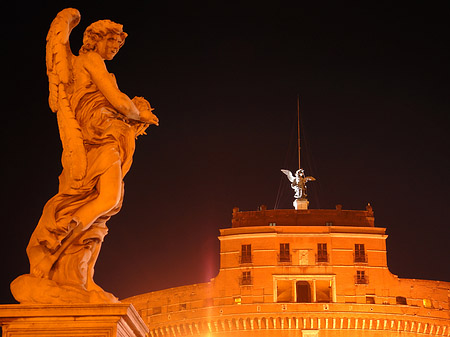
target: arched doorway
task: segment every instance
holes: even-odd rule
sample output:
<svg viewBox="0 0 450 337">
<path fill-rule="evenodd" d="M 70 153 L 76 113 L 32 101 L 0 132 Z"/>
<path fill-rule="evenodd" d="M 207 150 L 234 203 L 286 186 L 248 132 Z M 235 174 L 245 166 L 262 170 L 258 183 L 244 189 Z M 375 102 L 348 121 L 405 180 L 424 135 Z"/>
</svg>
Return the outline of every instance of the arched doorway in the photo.
<svg viewBox="0 0 450 337">
<path fill-rule="evenodd" d="M 311 303 L 311 287 L 308 281 L 297 281 L 296 284 L 296 302 L 301 303 Z"/>
</svg>

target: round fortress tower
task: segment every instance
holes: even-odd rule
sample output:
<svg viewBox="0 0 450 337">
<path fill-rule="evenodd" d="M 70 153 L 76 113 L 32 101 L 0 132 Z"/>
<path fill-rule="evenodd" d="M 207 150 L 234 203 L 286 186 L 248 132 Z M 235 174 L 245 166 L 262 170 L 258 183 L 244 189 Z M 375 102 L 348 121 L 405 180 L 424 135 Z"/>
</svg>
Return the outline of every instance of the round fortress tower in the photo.
<svg viewBox="0 0 450 337">
<path fill-rule="evenodd" d="M 402 279 L 390 273 L 387 266 L 385 228 L 375 227 L 373 209 L 369 204 L 364 211 L 345 210 L 339 205 L 333 210 L 308 209 L 304 210 L 268 210 L 262 205 L 258 211 L 241 212 L 238 208 L 233 209 L 232 227 L 220 230 L 220 272 L 210 282 L 173 288 L 135 296 L 124 301 L 133 303 L 149 327 L 151 336 L 314 336 L 322 337 L 343 336 L 450 336 L 449 282 Z"/>
</svg>

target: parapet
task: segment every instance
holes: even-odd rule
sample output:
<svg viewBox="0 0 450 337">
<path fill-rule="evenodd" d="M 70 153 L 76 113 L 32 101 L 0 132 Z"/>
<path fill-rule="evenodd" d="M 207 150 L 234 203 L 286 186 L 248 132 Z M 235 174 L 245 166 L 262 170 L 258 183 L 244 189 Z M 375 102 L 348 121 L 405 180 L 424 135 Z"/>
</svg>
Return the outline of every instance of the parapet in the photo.
<svg viewBox="0 0 450 337">
<path fill-rule="evenodd" d="M 372 208 L 369 204 L 365 210 L 343 210 L 341 205 L 337 205 L 335 209 L 319 209 L 297 210 L 293 209 L 267 210 L 265 206 L 261 206 L 258 211 L 241 211 L 237 208 L 233 208 L 232 224 L 232 228 L 242 227 L 265 226 L 338 226 L 361 227 L 374 227 L 374 216 Z"/>
</svg>

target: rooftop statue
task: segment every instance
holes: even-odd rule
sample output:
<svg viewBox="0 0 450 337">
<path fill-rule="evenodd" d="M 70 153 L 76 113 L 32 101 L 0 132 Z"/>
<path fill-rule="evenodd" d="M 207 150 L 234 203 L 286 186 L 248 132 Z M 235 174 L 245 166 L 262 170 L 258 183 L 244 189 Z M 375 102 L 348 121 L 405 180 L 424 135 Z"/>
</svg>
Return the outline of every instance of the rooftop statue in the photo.
<svg viewBox="0 0 450 337">
<path fill-rule="evenodd" d="M 303 168 L 296 171 L 295 175 L 293 175 L 291 171 L 285 169 L 281 169 L 281 170 L 288 178 L 291 183 L 291 187 L 295 192 L 294 198 L 297 199 L 302 199 L 306 200 L 307 196 L 307 190 L 306 183 L 310 181 L 315 181 L 316 179 L 314 177 L 310 176 L 305 177 Z"/>
<path fill-rule="evenodd" d="M 30 274 L 20 276 L 11 283 L 11 289 L 14 296 L 20 303 L 111 303 L 118 302 L 116 297 L 104 291 L 93 282 L 94 267 L 104 237 L 108 230 L 105 223 L 113 215 L 119 212 L 123 198 L 123 179 L 130 168 L 135 147 L 135 139 L 152 124 L 158 125 L 158 119 L 153 113 L 148 101 L 140 97 L 130 98 L 119 90 L 114 75 L 108 72 L 104 60 L 112 60 L 124 43 L 127 35 L 122 29 L 122 25 L 106 20 L 97 21 L 89 26 L 84 33 L 82 46 L 77 57 L 71 53 L 69 41 L 70 32 L 80 22 L 80 13 L 75 9 L 69 8 L 61 11 L 53 21 L 47 36 L 46 60 L 49 83 L 49 104 L 52 111 L 56 113 L 61 141 L 63 146 L 62 161 L 63 170 L 59 178 L 59 192 L 45 204 L 40 220 L 31 237 L 27 249 L 30 266 Z"/>
</svg>

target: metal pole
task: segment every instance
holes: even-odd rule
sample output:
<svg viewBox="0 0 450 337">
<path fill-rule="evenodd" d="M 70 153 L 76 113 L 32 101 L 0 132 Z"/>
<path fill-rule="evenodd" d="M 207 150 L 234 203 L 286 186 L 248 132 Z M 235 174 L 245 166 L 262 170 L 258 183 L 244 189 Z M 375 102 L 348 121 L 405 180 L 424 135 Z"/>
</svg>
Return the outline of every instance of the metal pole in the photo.
<svg viewBox="0 0 450 337">
<path fill-rule="evenodd" d="M 297 96 L 297 112 L 298 136 L 298 168 L 300 171 L 301 167 L 300 150 L 301 149 L 300 144 L 300 120 L 299 103 L 299 93 Z"/>
</svg>

